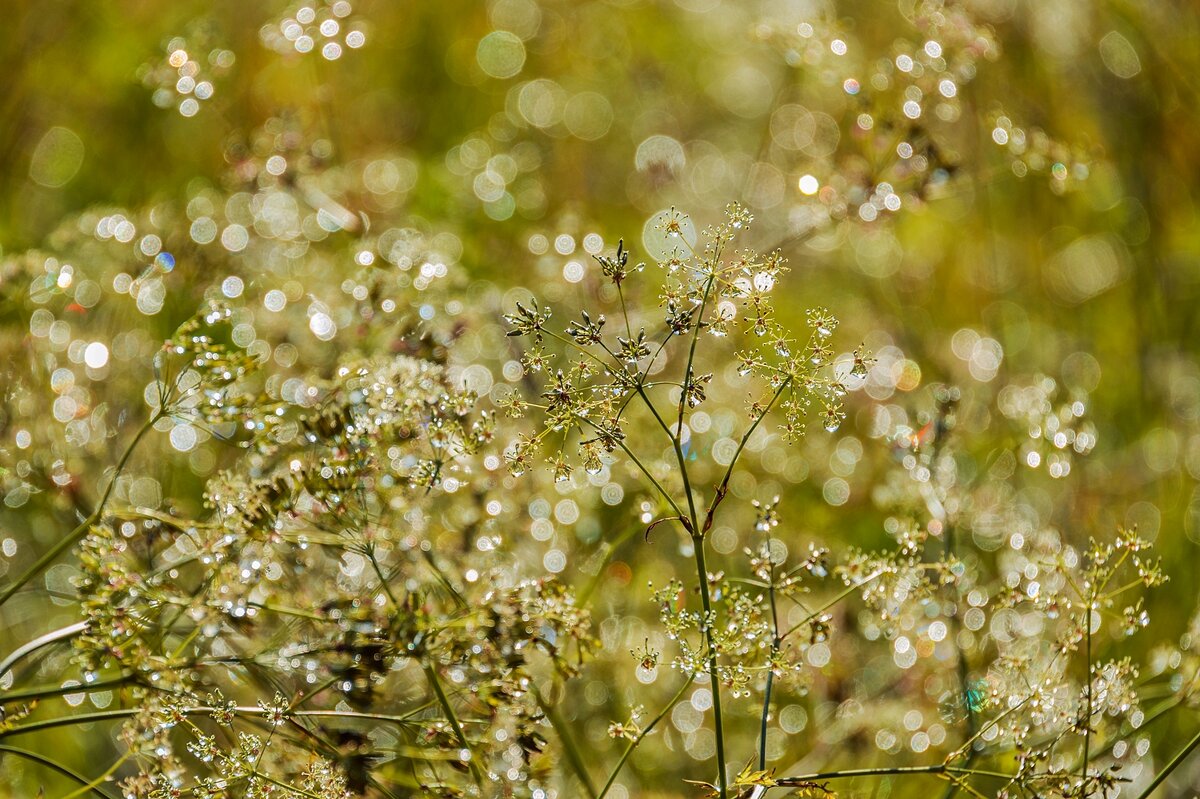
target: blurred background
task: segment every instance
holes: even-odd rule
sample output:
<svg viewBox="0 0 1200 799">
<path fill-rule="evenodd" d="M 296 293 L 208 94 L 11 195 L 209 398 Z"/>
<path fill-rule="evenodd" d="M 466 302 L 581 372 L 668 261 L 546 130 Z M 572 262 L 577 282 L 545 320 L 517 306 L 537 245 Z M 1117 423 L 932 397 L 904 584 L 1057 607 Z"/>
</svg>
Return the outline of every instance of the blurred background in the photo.
<svg viewBox="0 0 1200 799">
<path fill-rule="evenodd" d="M 1025 498 L 1077 540 L 1129 523 L 1155 542 L 1173 581 L 1149 599 L 1158 638 L 1178 638 L 1194 613 L 1200 572 L 1200 236 L 1195 195 L 1200 162 L 1200 11 L 1188 2 L 966 0 L 962 3 L 681 0 L 425 2 L 41 2 L 8 0 L 0 56 L 0 354 L 37 372 L 37 318 L 30 300 L 54 261 L 103 272 L 102 286 L 172 254 L 163 296 L 137 302 L 145 341 L 167 337 L 226 267 L 204 248 L 243 258 L 238 280 L 276 279 L 291 303 L 352 273 L 353 245 L 302 267 L 281 263 L 278 247 L 325 240 L 305 219 L 286 237 L 243 188 L 267 174 L 296 182 L 313 208 L 338 217 L 338 230 L 377 233 L 384 218 L 424 232 L 478 312 L 479 340 L 467 339 L 465 357 L 485 357 L 497 310 L 528 288 L 567 310 L 597 290 L 584 268 L 621 238 L 642 258 L 647 218 L 672 205 L 708 224 L 733 200 L 755 213 L 754 245 L 784 250 L 793 271 L 785 288 L 789 307 L 825 306 L 841 319 L 845 347 L 862 340 L 880 363 L 839 437 L 817 439 L 741 493 L 794 495 L 802 533 L 877 546 L 880 516 L 871 509 L 871 473 L 853 466 L 877 440 L 875 405 L 893 403 L 919 417 L 933 407 L 925 388 L 944 382 L 990 392 L 1030 374 L 1052 376 L 1065 399 L 1085 396 L 1096 448 L 1071 474 L 1072 493 L 1031 486 Z M 9 485 L 0 530 L 6 556 L 44 548 L 69 515 L 62 499 Z M 48 446 L 36 471 L 81 473 L 111 460 L 114 444 L 68 440 Z M 162 235 L 158 248 L 102 255 L 92 238 L 121 240 L 117 212 Z M 222 456 L 194 454 L 158 493 L 193 498 Z M 117 355 L 130 312 L 111 311 L 79 322 Z M 137 407 L 145 375 L 94 389 L 93 404 Z M 31 608 L 5 616 L 5 649 L 41 626 Z M 11 462 L 18 458 L 20 417 L 11 410 L 1 426 Z M 246 249 L 247 228 L 272 241 L 273 250 Z M 599 528 L 578 535 L 582 547 L 594 543 Z"/>
</svg>

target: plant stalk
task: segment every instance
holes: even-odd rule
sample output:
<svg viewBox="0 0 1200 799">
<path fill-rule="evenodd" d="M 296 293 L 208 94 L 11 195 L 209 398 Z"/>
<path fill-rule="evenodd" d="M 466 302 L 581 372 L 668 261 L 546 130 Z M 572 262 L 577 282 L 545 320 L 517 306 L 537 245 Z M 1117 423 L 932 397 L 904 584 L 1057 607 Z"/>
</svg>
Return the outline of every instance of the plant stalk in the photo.
<svg viewBox="0 0 1200 799">
<path fill-rule="evenodd" d="M 716 737 L 716 754 L 718 769 L 718 792 L 720 799 L 728 799 L 728 782 L 720 689 L 720 682 L 717 656 L 712 628 L 713 623 L 708 575 L 704 553 L 704 540 L 694 533 L 693 538 L 696 564 L 700 585 L 701 597 L 705 623 L 705 635 L 708 648 L 708 666 L 713 702 L 713 712 Z"/>
<path fill-rule="evenodd" d="M 92 525 L 98 522 L 121 474 L 136 447 L 153 426 L 164 415 L 161 410 L 151 416 L 136 434 L 122 455 L 96 507 L 91 514 L 43 555 L 12 583 L 0 593 L 0 606 L 4 605 L 15 593 L 85 536 Z"/>
</svg>

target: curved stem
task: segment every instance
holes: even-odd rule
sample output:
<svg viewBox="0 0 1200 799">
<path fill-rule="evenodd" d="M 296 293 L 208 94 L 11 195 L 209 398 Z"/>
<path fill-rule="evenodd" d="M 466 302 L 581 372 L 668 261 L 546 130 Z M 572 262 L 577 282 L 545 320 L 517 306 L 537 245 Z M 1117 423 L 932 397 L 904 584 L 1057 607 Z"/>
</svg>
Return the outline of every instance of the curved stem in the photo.
<svg viewBox="0 0 1200 799">
<path fill-rule="evenodd" d="M 96 507 L 91 514 L 43 555 L 13 582 L 0 593 L 0 606 L 4 605 L 15 593 L 85 536 L 90 527 L 99 520 L 120 476 L 137 446 L 146 434 L 164 414 L 161 410 L 151 416 L 136 434 L 122 455 Z"/>
<path fill-rule="evenodd" d="M 107 779 L 121 767 L 129 758 L 133 756 L 133 750 L 129 749 L 123 754 L 107 769 L 104 772 L 72 792 L 61 798 L 64 799 L 74 799 L 87 793 L 97 788 L 101 783 Z"/>
<path fill-rule="evenodd" d="M 24 657 L 41 648 L 60 640 L 74 636 L 86 629 L 87 622 L 78 622 L 43 635 L 19 647 L 0 663 L 0 679 L 4 676 L 11 668 Z"/>
<path fill-rule="evenodd" d="M 84 785 L 92 792 L 104 799 L 110 799 L 109 794 L 105 793 L 96 785 L 92 784 L 90 780 L 66 766 L 41 754 L 16 747 L 0 744 L 0 753 L 7 753 L 34 762 L 51 769 L 58 773 Z"/>
</svg>

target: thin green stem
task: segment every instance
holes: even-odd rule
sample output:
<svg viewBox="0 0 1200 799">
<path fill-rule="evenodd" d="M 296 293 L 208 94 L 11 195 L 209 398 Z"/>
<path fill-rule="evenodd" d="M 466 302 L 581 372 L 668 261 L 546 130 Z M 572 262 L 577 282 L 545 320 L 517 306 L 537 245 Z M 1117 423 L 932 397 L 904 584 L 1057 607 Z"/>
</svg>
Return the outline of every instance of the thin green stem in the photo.
<svg viewBox="0 0 1200 799">
<path fill-rule="evenodd" d="M 378 721 L 396 724 L 420 724 L 411 720 L 411 714 L 399 715 L 381 714 L 366 712 L 330 710 L 316 710 L 304 711 L 298 710 L 290 712 L 290 716 L 301 717 L 325 717 L 347 719 L 356 719 Z M 238 708 L 238 712 L 257 711 L 262 715 L 262 711 L 257 708 Z M 207 712 L 207 708 L 199 710 Z"/>
<path fill-rule="evenodd" d="M 758 756 L 758 769 L 763 770 L 766 766 L 766 750 L 769 719 L 774 677 L 774 666 L 768 665 L 767 679 L 760 721 L 760 738 Z M 773 639 L 769 657 L 773 658 L 779 650 L 780 639 L 777 634 Z"/>
<path fill-rule="evenodd" d="M 89 779 L 70 768 L 48 757 L 32 751 L 0 744 L 0 753 L 7 753 L 39 764 L 53 770 L 58 773 L 84 785 L 88 786 L 89 790 L 104 799 L 112 799 L 109 795 L 96 785 L 92 785 Z"/>
<path fill-rule="evenodd" d="M 682 469 L 684 462 L 681 449 L 679 445 L 677 431 L 673 432 L 669 427 L 647 395 L 643 385 L 639 383 L 636 390 L 639 395 L 658 423 L 671 442 L 676 452 L 677 459 Z"/>
<path fill-rule="evenodd" d="M 650 358 L 643 370 L 638 372 L 637 385 L 644 389 L 660 385 L 667 385 L 683 387 L 683 383 L 677 384 L 670 381 L 655 381 L 647 382 L 651 369 L 675 334 L 669 330 L 658 348 Z M 625 398 L 620 407 L 617 416 L 621 415 L 634 397 L 639 395 L 636 391 L 631 391 Z"/>
<path fill-rule="evenodd" d="M 617 444 L 633 462 L 675 512 L 680 520 L 687 520 L 684 512 L 674 499 L 628 446 L 622 441 L 618 440 Z M 576 420 L 587 424 L 595 429 L 600 430 L 599 426 L 591 420 L 578 414 L 572 414 Z"/>
<path fill-rule="evenodd" d="M 628 447 L 624 442 L 619 442 L 619 446 L 631 459 L 639 469 L 650 481 L 659 494 L 665 499 L 681 520 L 687 519 L 683 511 L 672 496 L 666 491 L 658 480 L 653 475 L 649 470 Z"/>
<path fill-rule="evenodd" d="M 855 769 L 839 771 L 821 772 L 800 776 L 779 778 L 776 782 L 778 787 L 795 787 L 822 780 L 841 779 L 850 779 L 858 777 L 877 776 L 894 776 L 916 774 L 941 774 L 946 771 L 946 767 L 942 765 L 931 765 L 929 766 L 889 767 Z"/>
<path fill-rule="evenodd" d="M 288 709 L 289 713 L 293 712 L 309 701 L 341 680 L 341 675 L 335 675 L 327 679 L 307 693 L 294 700 L 289 704 Z"/>
<path fill-rule="evenodd" d="M 949 766 L 944 764 L 935 765 L 867 768 L 815 773 L 806 775 L 780 778 L 776 782 L 778 787 L 795 787 L 822 780 L 847 779 L 870 776 L 893 776 L 926 774 L 943 776 L 949 774 L 983 776 L 1004 779 L 1012 779 L 1015 775 L 1001 772 Z"/>
<path fill-rule="evenodd" d="M 20 646 L 0 663 L 0 677 L 7 673 L 16 663 L 35 651 L 58 641 L 71 638 L 85 630 L 87 626 L 87 622 L 78 622 L 40 636 Z"/>
<path fill-rule="evenodd" d="M 28 723 L 0 730 L 0 738 L 30 733 L 61 727 L 129 718 L 138 714 L 140 710 L 136 708 L 119 709 L 63 716 Z M 294 711 L 289 714 L 295 717 L 323 717 L 347 719 L 355 719 L 396 724 L 420 724 L 407 716 L 400 716 L 365 712 L 330 710 L 311 710 L 309 711 Z M 234 712 L 243 715 L 261 717 L 270 712 L 256 706 L 235 707 Z M 188 716 L 211 714 L 216 708 L 205 706 L 182 708 L 181 713 Z"/>
<path fill-rule="evenodd" d="M 472 748 L 443 688 L 433 665 L 425 663 L 423 668 L 430 685 L 447 720 L 468 757 L 468 765 L 475 780 L 482 787 L 484 780 Z"/>
<path fill-rule="evenodd" d="M 624 372 L 616 370 L 593 352 L 568 337 L 556 333 L 548 329 L 542 329 L 544 334 L 562 343 L 566 344 L 579 352 L 586 357 L 592 360 L 611 376 L 618 379 L 629 376 Z M 619 363 L 618 357 L 605 346 L 605 351 Z"/>
<path fill-rule="evenodd" d="M 632 338 L 632 326 L 630 322 L 630 318 L 628 312 L 622 284 L 619 281 L 615 283 L 625 324 L 628 338 Z"/>
<path fill-rule="evenodd" d="M 438 564 L 433 552 L 429 550 L 421 549 L 422 557 L 438 581 L 460 609 L 470 608 L 470 604 L 453 584 L 446 573 Z"/>
<path fill-rule="evenodd" d="M 96 507 L 91 514 L 43 555 L 12 583 L 0 593 L 0 606 L 4 605 L 15 593 L 85 536 L 91 526 L 99 520 L 121 474 L 139 443 L 158 420 L 164 416 L 161 410 L 151 416 L 136 434 L 122 455 Z"/>
<path fill-rule="evenodd" d="M 676 693 L 652 720 L 630 741 L 597 797 L 597 799 L 604 799 L 627 761 L 639 744 L 661 721 L 680 700 L 685 692 L 693 684 L 693 676 L 685 680 Z"/>
<path fill-rule="evenodd" d="M 290 793 L 294 793 L 309 799 L 323 799 L 320 795 L 307 791 L 281 781 L 272 777 L 267 774 L 253 770 L 253 776 L 278 787 L 285 789 Z"/>
<path fill-rule="evenodd" d="M 758 770 L 766 769 L 766 753 L 768 725 L 774 678 L 774 661 L 783 640 L 780 633 L 776 597 L 776 583 L 774 573 L 774 561 L 770 553 L 770 536 L 767 532 L 766 540 L 768 567 L 768 592 L 773 632 L 767 667 L 768 671 L 760 722 L 760 737 L 758 759 Z"/>
<path fill-rule="evenodd" d="M 48 698 L 71 694 L 79 694 L 96 692 L 122 686 L 136 681 L 137 675 L 130 673 L 109 679 L 76 685 L 64 685 L 58 684 L 37 686 L 21 690 L 0 693 L 0 704 L 4 704 Z"/>
<path fill-rule="evenodd" d="M 129 749 L 116 760 L 102 773 L 89 781 L 75 790 L 62 797 L 62 799 L 75 799 L 75 797 L 84 795 L 98 788 L 99 785 L 106 780 L 122 766 L 127 760 L 133 756 L 135 750 Z"/>
<path fill-rule="evenodd" d="M 718 779 L 718 799 L 727 799 L 729 782 L 727 772 L 718 659 L 713 632 L 714 616 L 711 605 L 710 589 L 704 551 L 706 529 L 701 529 L 685 460 L 679 439 L 683 427 L 688 391 L 693 379 L 696 350 L 709 296 L 716 279 L 716 263 L 720 256 L 718 252 L 713 257 L 712 273 L 708 276 L 694 322 L 678 406 L 676 430 L 671 437 L 680 469 L 688 510 L 689 530 L 692 535 L 704 620 L 704 630 L 708 651 L 708 668 L 711 685 Z"/>
<path fill-rule="evenodd" d="M 1184 761 L 1190 754 L 1200 746 L 1200 732 L 1198 732 L 1171 761 L 1159 771 L 1155 778 L 1147 788 L 1139 795 L 1138 799 L 1148 799 L 1158 787 L 1162 785 L 1165 781 Z"/>
<path fill-rule="evenodd" d="M 969 667 L 965 652 L 959 644 L 958 637 L 960 630 L 958 610 L 959 595 L 956 584 L 947 585 L 947 591 L 953 591 L 954 611 L 948 618 L 950 637 L 956 652 L 956 667 L 960 690 L 966 710 L 966 740 L 974 741 L 978 727 L 975 710 L 970 693 Z M 955 543 L 955 526 L 951 523 L 946 525 L 943 542 L 943 560 L 948 561 L 954 555 Z M 953 799 L 960 787 L 959 782 L 953 782 L 948 787 L 943 799 Z M 967 750 L 965 764 L 970 765 L 976 757 L 976 751 L 973 745 Z M 938 441 L 935 446 L 941 446 Z M 935 449 L 935 461 L 937 453 Z"/>
<path fill-rule="evenodd" d="M 375 551 L 373 545 L 366 550 L 367 557 L 380 581 L 381 588 L 385 593 L 394 608 L 399 608 L 400 605 L 390 586 L 388 579 L 385 575 L 375 555 Z"/>
<path fill-rule="evenodd" d="M 883 570 L 878 570 L 856 583 L 849 586 L 826 603 L 812 612 L 805 618 L 788 629 L 780 638 L 785 639 L 815 619 L 823 613 L 868 583 L 876 579 L 883 574 Z"/>
<path fill-rule="evenodd" d="M 992 719 L 972 737 L 964 742 L 959 748 L 946 757 L 946 762 L 948 763 L 960 757 L 981 737 L 990 729 L 997 726 L 1000 722 L 1026 705 L 1035 696 L 1031 693 L 1017 703 L 1011 706 Z"/>
<path fill-rule="evenodd" d="M 680 467 L 684 490 L 689 510 L 689 518 L 694 535 L 700 533 L 695 503 L 679 439 L 683 427 L 685 410 L 687 406 L 687 394 L 693 378 L 695 355 L 707 302 L 716 278 L 716 261 L 719 257 L 719 252 L 714 258 L 713 273 L 708 277 L 694 323 L 687 361 L 685 367 L 678 407 L 676 428 L 674 434 L 669 431 Z M 727 793 L 727 786 L 723 776 L 725 770 L 723 764 L 721 768 L 722 780 L 720 787 L 720 797 L 724 799 Z M 718 749 L 722 749 L 722 730 L 717 729 Z"/>
<path fill-rule="evenodd" d="M 781 384 L 764 410 L 751 424 L 743 435 L 734 454 L 717 486 L 714 496 L 706 512 L 706 518 L 702 532 L 706 532 L 711 526 L 715 517 L 716 510 L 725 497 L 733 471 L 745 447 L 760 423 L 767 415 L 791 383 L 792 379 L 789 375 Z"/>
<path fill-rule="evenodd" d="M 256 608 L 283 616 L 327 623 L 337 624 L 338 620 L 319 613 L 303 609 L 262 602 L 250 602 L 249 605 Z"/>
<path fill-rule="evenodd" d="M 717 653 L 712 629 L 714 621 L 712 611 L 708 576 L 704 553 L 704 540 L 698 535 L 694 535 L 693 540 L 696 564 L 700 585 L 701 600 L 704 617 L 704 629 L 708 652 L 708 668 L 712 693 L 714 723 L 716 734 L 716 754 L 718 769 L 718 786 L 719 796 L 723 799 L 728 796 L 728 781 L 725 748 Z"/>
<path fill-rule="evenodd" d="M 187 648 L 194 642 L 196 638 L 200 636 L 202 632 L 202 628 L 197 626 L 183 638 L 172 654 L 171 659 L 176 660 L 180 659 Z"/>
<path fill-rule="evenodd" d="M 1086 794 L 1086 787 L 1089 777 L 1088 773 L 1090 757 L 1090 737 L 1093 711 L 1092 670 L 1092 610 L 1093 602 L 1088 602 L 1085 619 L 1085 640 L 1086 668 L 1085 672 L 1086 688 L 1086 716 L 1084 722 L 1084 732 L 1083 751 L 1081 767 L 1081 792 Z"/>
</svg>

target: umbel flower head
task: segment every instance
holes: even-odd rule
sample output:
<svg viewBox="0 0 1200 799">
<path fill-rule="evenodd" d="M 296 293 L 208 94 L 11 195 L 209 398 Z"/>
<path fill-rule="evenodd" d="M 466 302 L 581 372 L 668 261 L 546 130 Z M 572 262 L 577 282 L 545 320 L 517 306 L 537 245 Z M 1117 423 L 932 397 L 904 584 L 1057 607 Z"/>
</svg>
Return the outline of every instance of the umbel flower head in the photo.
<svg viewBox="0 0 1200 799">
<path fill-rule="evenodd" d="M 629 266 L 629 253 L 621 241 L 614 256 L 595 255 L 603 279 L 615 287 L 620 306 L 607 314 L 584 309 L 558 332 L 551 324 L 552 311 L 534 299 L 505 316 L 511 335 L 529 341 L 522 358 L 528 371 L 548 375 L 538 401 L 511 397 L 509 411 L 518 415 L 531 406 L 542 410 L 545 422 L 539 430 L 516 441 L 506 454 L 510 468 L 516 475 L 528 470 L 542 449 L 559 480 L 568 480 L 576 462 L 594 474 L 602 456 L 626 449 L 632 400 L 642 399 L 656 420 L 672 437 L 682 433 L 689 415 L 705 404 L 721 358 L 727 357 L 723 339 L 736 342 L 737 373 L 754 387 L 747 410 L 753 423 L 777 407 L 785 435 L 791 440 L 804 434 L 807 417 L 815 410 L 825 430 L 836 431 L 844 419 L 845 380 L 864 377 L 869 358 L 859 350 L 843 374 L 834 369 L 831 339 L 838 320 L 821 308 L 809 311 L 807 329 L 801 335 L 788 330 L 777 319 L 774 296 L 787 264 L 780 251 L 764 254 L 735 246 L 751 225 L 752 216 L 741 204 L 730 204 L 722 222 L 703 230 L 703 242 L 698 244 L 690 218 L 672 208 L 655 221 L 663 247 L 652 289 L 658 296 L 659 313 L 633 305 L 644 264 Z M 673 412 L 657 410 L 657 404 L 676 406 Z"/>
</svg>

